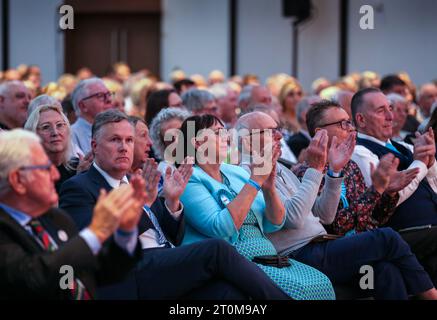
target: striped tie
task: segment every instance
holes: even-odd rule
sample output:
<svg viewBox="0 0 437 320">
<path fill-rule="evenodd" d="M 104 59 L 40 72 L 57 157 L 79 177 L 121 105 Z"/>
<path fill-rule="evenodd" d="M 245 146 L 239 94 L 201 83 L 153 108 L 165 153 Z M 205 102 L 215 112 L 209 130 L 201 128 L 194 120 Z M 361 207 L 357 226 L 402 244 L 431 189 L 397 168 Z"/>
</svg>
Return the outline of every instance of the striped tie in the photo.
<svg viewBox="0 0 437 320">
<path fill-rule="evenodd" d="M 45 250 L 51 252 L 55 251 L 57 248 L 56 244 L 51 238 L 40 222 L 40 221 L 36 219 L 32 219 L 29 223 L 33 233 L 36 237 L 37 240 L 44 249 Z M 73 289 L 71 289 L 71 293 L 73 300 L 91 300 L 92 298 L 86 288 L 83 284 L 78 278 L 74 278 L 74 282 Z"/>
</svg>

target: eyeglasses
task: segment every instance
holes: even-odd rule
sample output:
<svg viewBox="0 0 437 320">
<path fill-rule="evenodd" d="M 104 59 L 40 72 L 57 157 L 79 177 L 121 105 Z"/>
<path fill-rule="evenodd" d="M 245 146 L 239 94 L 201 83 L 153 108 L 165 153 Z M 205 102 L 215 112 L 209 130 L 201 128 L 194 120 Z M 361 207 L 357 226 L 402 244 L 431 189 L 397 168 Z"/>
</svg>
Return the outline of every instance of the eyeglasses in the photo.
<svg viewBox="0 0 437 320">
<path fill-rule="evenodd" d="M 355 127 L 351 120 L 341 120 L 339 121 L 327 124 L 322 125 L 318 126 L 321 128 L 333 125 L 341 124 L 340 125 L 343 130 L 354 129 L 355 129 Z"/>
<path fill-rule="evenodd" d="M 51 172 L 51 170 L 53 166 L 53 165 L 50 160 L 49 163 L 44 165 L 37 165 L 27 166 L 23 166 L 17 169 L 20 170 L 45 170 L 49 172 Z"/>
<path fill-rule="evenodd" d="M 62 132 L 62 133 L 66 131 L 67 125 L 65 122 L 58 122 L 53 126 L 48 123 L 42 125 L 38 127 L 37 127 L 42 133 L 46 134 L 50 134 L 50 133 L 55 131 Z"/>
<path fill-rule="evenodd" d="M 81 101 L 84 101 L 89 99 L 94 98 L 94 97 L 103 102 L 106 101 L 111 100 L 115 93 L 107 91 L 109 92 L 102 92 L 96 93 L 87 97 L 82 99 Z"/>
<path fill-rule="evenodd" d="M 261 135 L 266 133 L 264 132 L 270 132 L 270 130 L 273 137 L 276 134 L 281 133 L 282 129 L 280 127 L 276 127 L 276 128 L 259 129 L 252 129 L 248 136 L 251 136 L 255 134 L 259 134 Z"/>
</svg>

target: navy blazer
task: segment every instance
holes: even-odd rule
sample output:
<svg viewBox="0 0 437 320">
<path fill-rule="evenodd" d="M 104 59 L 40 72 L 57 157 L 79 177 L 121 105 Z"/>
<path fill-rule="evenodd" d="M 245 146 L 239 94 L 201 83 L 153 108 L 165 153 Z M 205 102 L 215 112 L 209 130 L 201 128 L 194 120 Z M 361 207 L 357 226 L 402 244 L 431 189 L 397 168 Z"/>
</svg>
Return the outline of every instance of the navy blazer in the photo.
<svg viewBox="0 0 437 320">
<path fill-rule="evenodd" d="M 120 281 L 134 266 L 141 257 L 141 252 L 139 244 L 132 258 L 111 239 L 107 241 L 98 256 L 94 256 L 86 242 L 77 234 L 77 230 L 73 222 L 68 215 L 57 209 L 51 209 L 39 218 L 42 224 L 59 247 L 56 251 L 46 252 L 29 233 L 8 214 L 0 208 L 0 244 L 2 248 L 0 258 L 0 299 L 72 299 L 69 290 L 62 290 L 59 285 L 61 275 L 60 268 L 63 264 L 72 266 L 75 274 L 85 285 L 88 291 L 94 296 L 97 285 L 104 285 Z M 60 230 L 64 231 L 68 238 L 62 240 L 57 236 Z"/>
<path fill-rule="evenodd" d="M 107 192 L 112 189 L 105 179 L 92 164 L 90 169 L 67 180 L 62 184 L 60 192 L 60 208 L 66 211 L 72 218 L 80 230 L 86 227 L 91 223 L 94 207 L 97 201 L 101 189 L 104 188 Z M 179 245 L 183 239 L 184 231 L 184 219 L 183 212 L 179 222 L 172 218 L 165 206 L 163 198 L 157 198 L 150 208 L 157 218 L 161 228 L 169 241 L 175 245 Z M 153 227 L 153 225 L 145 212 L 138 225 L 140 234 Z"/>
</svg>

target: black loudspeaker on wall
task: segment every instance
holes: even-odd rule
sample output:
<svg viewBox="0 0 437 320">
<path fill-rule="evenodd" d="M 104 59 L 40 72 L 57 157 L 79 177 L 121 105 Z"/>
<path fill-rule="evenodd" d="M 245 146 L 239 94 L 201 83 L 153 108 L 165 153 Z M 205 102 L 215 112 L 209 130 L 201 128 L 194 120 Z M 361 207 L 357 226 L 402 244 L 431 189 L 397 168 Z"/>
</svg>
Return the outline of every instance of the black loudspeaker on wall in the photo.
<svg viewBox="0 0 437 320">
<path fill-rule="evenodd" d="M 311 4 L 311 0 L 282 0 L 283 10 L 283 16 L 288 17 L 296 17 L 299 22 L 303 21 L 309 18 L 311 14 L 312 5 Z"/>
</svg>

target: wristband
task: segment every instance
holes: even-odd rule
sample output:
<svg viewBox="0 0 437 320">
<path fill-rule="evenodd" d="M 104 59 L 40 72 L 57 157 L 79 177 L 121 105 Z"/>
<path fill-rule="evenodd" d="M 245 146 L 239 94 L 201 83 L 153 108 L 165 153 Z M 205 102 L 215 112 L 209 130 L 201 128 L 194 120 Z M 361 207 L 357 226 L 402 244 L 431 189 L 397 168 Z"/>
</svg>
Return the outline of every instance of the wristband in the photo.
<svg viewBox="0 0 437 320">
<path fill-rule="evenodd" d="M 255 181 L 251 179 L 249 179 L 247 183 L 253 187 L 258 191 L 261 190 L 261 186 Z"/>
<path fill-rule="evenodd" d="M 327 173 L 329 177 L 335 178 L 339 178 L 342 177 L 342 173 L 341 171 L 339 172 L 335 172 L 330 169 L 329 169 Z"/>
</svg>

